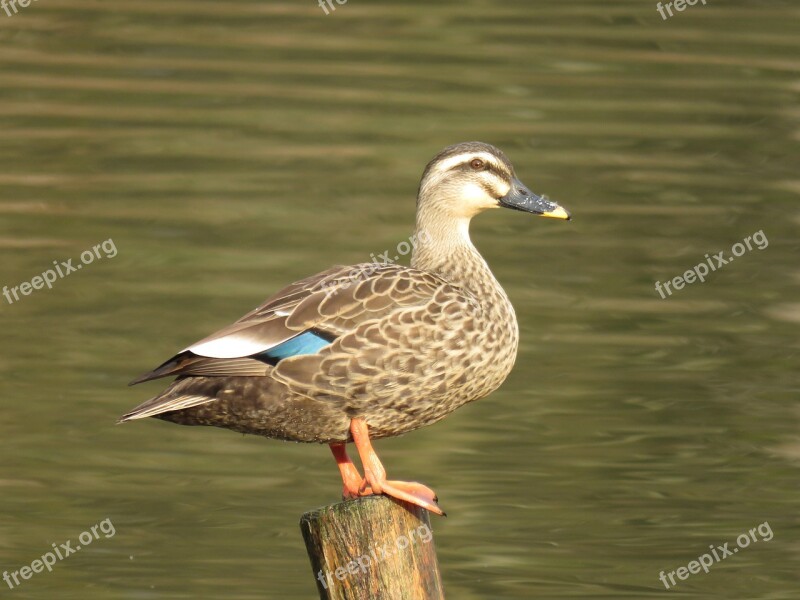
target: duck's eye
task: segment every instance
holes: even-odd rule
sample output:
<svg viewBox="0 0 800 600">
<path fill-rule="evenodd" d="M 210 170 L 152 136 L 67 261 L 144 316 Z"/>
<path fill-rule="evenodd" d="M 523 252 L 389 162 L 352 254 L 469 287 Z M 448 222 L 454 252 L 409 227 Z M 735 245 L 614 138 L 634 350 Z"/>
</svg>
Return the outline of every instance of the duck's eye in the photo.
<svg viewBox="0 0 800 600">
<path fill-rule="evenodd" d="M 470 163 L 471 168 L 476 171 L 485 169 L 485 162 L 478 158 L 474 158 Z"/>
</svg>

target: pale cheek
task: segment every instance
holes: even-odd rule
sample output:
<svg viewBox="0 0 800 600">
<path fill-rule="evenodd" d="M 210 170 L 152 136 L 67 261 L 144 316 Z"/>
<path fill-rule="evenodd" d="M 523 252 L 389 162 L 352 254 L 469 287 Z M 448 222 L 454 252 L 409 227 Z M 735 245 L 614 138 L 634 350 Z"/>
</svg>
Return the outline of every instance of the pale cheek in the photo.
<svg viewBox="0 0 800 600">
<path fill-rule="evenodd" d="M 478 211 L 497 206 L 497 200 L 489 195 L 487 193 L 483 186 L 471 183 L 464 186 L 461 191 L 460 199 L 465 207 L 469 207 L 474 211 Z"/>
</svg>

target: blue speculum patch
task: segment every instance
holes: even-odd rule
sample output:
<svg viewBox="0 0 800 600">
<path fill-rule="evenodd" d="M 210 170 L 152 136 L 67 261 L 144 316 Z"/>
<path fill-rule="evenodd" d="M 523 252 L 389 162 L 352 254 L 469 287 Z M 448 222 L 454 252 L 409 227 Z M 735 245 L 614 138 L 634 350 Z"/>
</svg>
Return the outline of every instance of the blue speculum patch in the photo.
<svg viewBox="0 0 800 600">
<path fill-rule="evenodd" d="M 293 356 L 311 354 L 315 354 L 321 349 L 330 344 L 331 340 L 327 339 L 321 335 L 311 331 L 307 331 L 268 350 L 253 357 L 268 362 L 275 362 Z"/>
</svg>

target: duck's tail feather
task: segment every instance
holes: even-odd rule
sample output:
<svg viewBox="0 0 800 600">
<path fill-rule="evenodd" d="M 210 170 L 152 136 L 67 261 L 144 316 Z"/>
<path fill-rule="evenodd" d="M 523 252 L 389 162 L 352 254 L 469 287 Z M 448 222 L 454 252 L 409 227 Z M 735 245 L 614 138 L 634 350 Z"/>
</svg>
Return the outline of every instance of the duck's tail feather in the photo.
<svg viewBox="0 0 800 600">
<path fill-rule="evenodd" d="M 120 423 L 155 416 L 163 413 L 185 409 L 215 401 L 217 397 L 194 394 L 183 394 L 175 396 L 168 389 L 165 393 L 150 399 L 124 415 L 117 421 Z"/>
</svg>

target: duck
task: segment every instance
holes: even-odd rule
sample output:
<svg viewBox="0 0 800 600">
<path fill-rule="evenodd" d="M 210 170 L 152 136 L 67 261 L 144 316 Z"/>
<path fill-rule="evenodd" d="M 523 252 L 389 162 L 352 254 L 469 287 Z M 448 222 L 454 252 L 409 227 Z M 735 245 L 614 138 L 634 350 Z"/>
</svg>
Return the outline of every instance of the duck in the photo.
<svg viewBox="0 0 800 600">
<path fill-rule="evenodd" d="M 234 323 L 181 350 L 158 367 L 131 381 L 130 386 L 165 377 L 176 378 L 160 393 L 122 416 L 119 423 L 152 417 L 177 424 L 214 426 L 281 440 L 329 445 L 341 475 L 344 500 L 383 494 L 443 515 L 436 493 L 421 482 L 390 480 L 372 444 L 373 440 L 398 436 L 435 423 L 461 406 L 489 395 L 503 383 L 516 361 L 520 332 L 512 303 L 469 237 L 471 218 L 489 209 L 500 208 L 563 220 L 572 218 L 565 208 L 545 196 L 535 194 L 517 178 L 512 163 L 498 147 L 482 142 L 464 142 L 444 148 L 425 166 L 417 194 L 414 245 L 409 266 L 375 261 L 346 266 L 338 265 L 284 287 Z M 363 476 L 346 452 L 349 443 L 354 444 L 363 468 Z"/>
</svg>

